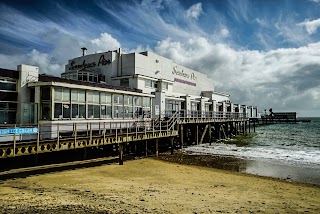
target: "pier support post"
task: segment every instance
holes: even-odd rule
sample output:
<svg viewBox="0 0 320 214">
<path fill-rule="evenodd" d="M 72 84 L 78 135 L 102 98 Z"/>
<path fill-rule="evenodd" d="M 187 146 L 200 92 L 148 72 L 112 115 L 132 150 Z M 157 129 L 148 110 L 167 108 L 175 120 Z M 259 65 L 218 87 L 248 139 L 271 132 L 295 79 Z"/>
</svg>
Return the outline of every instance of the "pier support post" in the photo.
<svg viewBox="0 0 320 214">
<path fill-rule="evenodd" d="M 196 145 L 199 145 L 199 126 L 197 123 L 196 128 L 196 136 L 195 134 L 196 138 Z"/>
<path fill-rule="evenodd" d="M 158 141 L 160 140 L 156 139 L 156 156 L 157 158 L 159 154 L 158 147 Z"/>
<path fill-rule="evenodd" d="M 123 145 L 121 142 L 119 145 L 119 165 L 123 165 Z"/>
<path fill-rule="evenodd" d="M 255 134 L 255 129 L 256 123 L 255 125 L 255 120 L 253 122 L 253 126 L 254 132 Z"/>
<path fill-rule="evenodd" d="M 148 143 L 146 139 L 145 144 L 145 157 L 148 157 Z"/>
<path fill-rule="evenodd" d="M 171 144 L 171 155 L 173 155 L 174 151 L 173 147 L 174 145 L 174 137 L 172 137 L 170 138 Z"/>
<path fill-rule="evenodd" d="M 212 139 L 211 125 L 211 123 L 209 123 L 208 125 L 209 131 L 208 135 L 209 133 L 209 145 L 211 145 Z"/>
<path fill-rule="evenodd" d="M 83 148 L 83 160 L 86 160 L 87 156 L 87 148 L 85 148 L 87 147 Z"/>
<path fill-rule="evenodd" d="M 184 129 L 183 131 L 183 126 L 181 123 L 180 127 L 180 131 L 181 129 L 180 134 L 181 148 L 182 149 L 183 149 L 183 145 L 184 141 L 183 143 L 184 137 L 184 131 L 183 133 Z"/>
</svg>

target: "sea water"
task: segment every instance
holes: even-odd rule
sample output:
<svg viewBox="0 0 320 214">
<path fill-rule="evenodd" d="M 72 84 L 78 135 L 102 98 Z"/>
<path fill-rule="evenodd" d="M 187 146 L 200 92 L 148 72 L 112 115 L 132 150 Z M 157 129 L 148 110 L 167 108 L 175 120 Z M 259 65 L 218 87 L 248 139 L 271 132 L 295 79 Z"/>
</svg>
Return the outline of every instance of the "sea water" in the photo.
<svg viewBox="0 0 320 214">
<path fill-rule="evenodd" d="M 249 160 L 253 160 L 244 171 L 248 173 L 287 179 L 285 178 L 303 182 L 320 184 L 320 118 L 307 118 L 311 120 L 310 122 L 264 125 L 256 127 L 256 133 L 247 138 L 241 140 L 241 146 L 234 140 L 223 143 L 204 144 L 192 147 L 186 148 L 187 151 L 199 154 L 204 154 L 228 156 Z"/>
</svg>

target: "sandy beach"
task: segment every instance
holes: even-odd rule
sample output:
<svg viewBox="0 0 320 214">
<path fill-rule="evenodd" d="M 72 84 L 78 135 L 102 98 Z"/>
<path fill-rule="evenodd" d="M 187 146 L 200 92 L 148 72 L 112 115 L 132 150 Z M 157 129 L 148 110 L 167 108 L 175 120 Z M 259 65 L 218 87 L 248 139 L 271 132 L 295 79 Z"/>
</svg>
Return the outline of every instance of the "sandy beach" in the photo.
<svg viewBox="0 0 320 214">
<path fill-rule="evenodd" d="M 7 213 L 143 213 L 307 213 L 320 213 L 320 190 L 318 186 L 294 183 L 273 179 L 260 177 L 198 166 L 192 166 L 168 162 L 152 158 L 144 158 L 136 160 L 126 161 L 124 165 L 113 164 L 38 175 L 2 181 L 0 185 L 0 213 Z"/>
</svg>

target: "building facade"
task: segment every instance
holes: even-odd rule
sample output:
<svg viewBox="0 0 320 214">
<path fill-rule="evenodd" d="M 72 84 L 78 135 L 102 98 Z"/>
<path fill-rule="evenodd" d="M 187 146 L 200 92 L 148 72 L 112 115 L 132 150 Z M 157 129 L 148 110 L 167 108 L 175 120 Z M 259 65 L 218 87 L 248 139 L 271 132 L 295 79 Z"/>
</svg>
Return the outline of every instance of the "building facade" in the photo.
<svg viewBox="0 0 320 214">
<path fill-rule="evenodd" d="M 242 116 L 257 117 L 258 111 L 257 107 L 231 103 L 229 94 L 214 91 L 213 81 L 204 74 L 177 64 L 171 60 L 148 51 L 139 53 L 123 53 L 119 50 L 93 54 L 70 59 L 65 67 L 65 72 L 59 77 L 41 74 L 38 67 L 27 65 L 19 65 L 17 71 L 1 69 L 0 86 L 0 123 L 23 124 L 36 123 L 40 124 L 61 123 L 73 121 L 116 121 L 145 120 L 149 118 L 165 117 L 177 113 L 183 117 L 196 115 L 201 116 L 211 113 L 217 113 L 221 116 L 226 116 L 230 113 L 237 113 Z"/>
</svg>

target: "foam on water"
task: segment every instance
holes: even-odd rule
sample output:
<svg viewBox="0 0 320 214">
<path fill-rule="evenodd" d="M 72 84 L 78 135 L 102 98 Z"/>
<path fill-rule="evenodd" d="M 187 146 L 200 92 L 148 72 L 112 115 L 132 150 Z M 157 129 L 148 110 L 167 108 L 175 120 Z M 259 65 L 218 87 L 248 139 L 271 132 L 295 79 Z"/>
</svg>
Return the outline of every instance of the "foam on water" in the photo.
<svg viewBox="0 0 320 214">
<path fill-rule="evenodd" d="M 308 123 L 292 124 L 278 124 L 256 127 L 256 136 L 246 139 L 245 140 L 245 146 L 239 147 L 232 143 L 232 141 L 227 144 L 221 143 L 213 143 L 210 147 L 209 144 L 190 147 L 185 150 L 203 154 L 226 155 L 230 155 L 241 158 L 266 161 L 285 164 L 312 167 L 320 169 L 320 118 L 311 118 L 312 122 Z"/>
<path fill-rule="evenodd" d="M 278 163 L 280 162 L 286 164 L 303 166 L 304 165 L 308 165 L 308 167 L 313 167 L 320 168 L 320 150 L 312 151 L 307 151 L 297 150 L 299 151 L 294 150 L 277 148 L 259 147 L 237 147 L 236 145 L 230 144 L 218 143 L 214 143 L 210 146 L 205 144 L 189 147 L 184 150 L 199 154 L 221 155 L 234 156 L 240 158 L 255 160 L 263 160 Z"/>
</svg>

